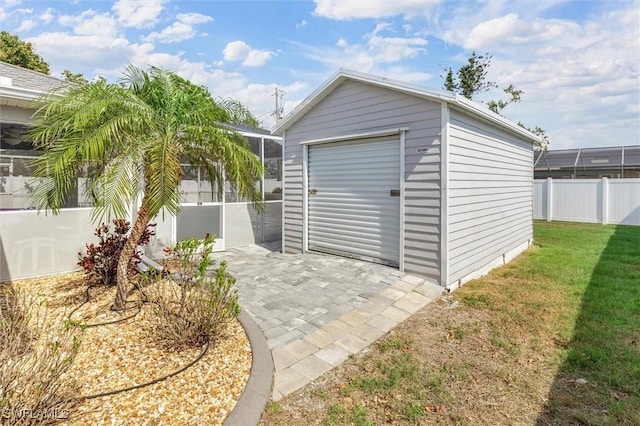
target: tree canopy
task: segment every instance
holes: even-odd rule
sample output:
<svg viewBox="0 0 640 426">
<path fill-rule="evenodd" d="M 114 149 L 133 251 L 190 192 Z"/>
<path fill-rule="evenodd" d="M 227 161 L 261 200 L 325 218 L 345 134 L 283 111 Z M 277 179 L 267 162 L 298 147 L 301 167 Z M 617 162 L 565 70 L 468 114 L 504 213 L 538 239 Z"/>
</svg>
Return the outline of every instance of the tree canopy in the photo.
<svg viewBox="0 0 640 426">
<path fill-rule="evenodd" d="M 474 51 L 468 59 L 467 63 L 463 65 L 454 73 L 451 67 L 445 70 L 447 73 L 445 79 L 444 88 L 460 94 L 468 99 L 473 99 L 476 95 L 498 87 L 495 82 L 487 80 L 487 74 L 491 63 L 492 55 L 487 54 L 483 55 L 477 55 Z"/>
<path fill-rule="evenodd" d="M 17 36 L 5 31 L 0 31 L 0 61 L 49 75 L 49 64 L 40 56 L 35 52 L 31 43 L 22 40 Z"/>
<path fill-rule="evenodd" d="M 68 82 L 81 85 L 83 84 L 87 84 L 88 80 L 86 79 L 82 73 L 74 73 L 68 70 L 64 70 L 61 74 L 61 78 Z"/>
<path fill-rule="evenodd" d="M 451 67 L 445 68 L 445 72 L 443 88 L 457 93 L 472 101 L 477 95 L 495 89 L 499 87 L 497 83 L 488 79 L 488 70 L 493 56 L 488 53 L 482 55 L 478 55 L 474 51 L 467 60 L 455 73 Z M 491 100 L 486 103 L 487 107 L 495 113 L 501 115 L 505 107 L 512 103 L 516 103 L 520 102 L 524 91 L 515 88 L 514 84 L 511 84 L 502 90 L 507 95 L 506 99 Z M 532 129 L 526 126 L 521 122 L 517 124 L 541 138 L 545 141 L 538 147 L 545 150 L 549 143 L 548 137 L 545 130 L 538 126 Z"/>
<path fill-rule="evenodd" d="M 126 217 L 128 210 L 142 188 L 141 204 L 127 244 L 123 249 L 118 263 L 117 294 L 114 309 L 123 309 L 129 284 L 127 270 L 139 239 L 150 220 L 164 209 L 173 214 L 178 214 L 182 197 L 179 186 L 183 171 L 181 161 L 202 167 L 213 187 L 222 193 L 224 179 L 234 183 L 239 194 L 252 200 L 261 208 L 261 193 L 254 184 L 262 172 L 261 162 L 251 151 L 245 137 L 219 123 L 226 123 L 256 126 L 257 122 L 245 107 L 234 101 L 215 101 L 205 88 L 193 84 L 171 72 L 154 67 L 146 70 L 129 65 L 119 83 L 111 84 L 103 80 L 76 86 L 51 94 L 51 102 L 36 112 L 36 120 L 30 134 L 35 144 L 44 153 L 35 162 L 34 176 L 43 178 L 33 195 L 37 208 L 59 212 L 66 200 L 76 189 L 79 173 L 84 170 L 87 174 L 86 190 L 94 200 L 93 218 Z"/>
</svg>

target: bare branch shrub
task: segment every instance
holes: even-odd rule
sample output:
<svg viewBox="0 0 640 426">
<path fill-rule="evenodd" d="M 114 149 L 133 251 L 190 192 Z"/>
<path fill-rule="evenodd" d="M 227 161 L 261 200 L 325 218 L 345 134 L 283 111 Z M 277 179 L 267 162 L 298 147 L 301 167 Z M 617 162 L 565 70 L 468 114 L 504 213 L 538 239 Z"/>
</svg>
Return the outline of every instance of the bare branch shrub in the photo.
<svg viewBox="0 0 640 426">
<path fill-rule="evenodd" d="M 222 262 L 213 272 L 212 276 L 207 275 L 207 269 L 211 264 L 210 256 L 214 241 L 212 236 L 207 235 L 204 240 L 196 239 L 179 241 L 174 248 L 167 250 L 171 263 L 174 267 L 169 279 L 161 280 L 145 289 L 146 298 L 154 305 L 150 332 L 169 347 L 177 349 L 190 346 L 200 346 L 218 337 L 225 324 L 238 316 L 239 310 L 237 290 L 233 288 L 236 280 L 226 272 L 226 262 Z"/>
<path fill-rule="evenodd" d="M 49 318 L 45 302 L 18 290 L 10 282 L 0 285 L 0 424 L 17 425 L 51 424 L 62 418 L 66 418 L 75 404 L 72 400 L 77 387 L 69 380 L 65 380 L 63 387 L 61 378 L 71 367 L 80 346 L 80 340 L 76 334 L 76 324 L 62 319 L 56 320 Z"/>
</svg>

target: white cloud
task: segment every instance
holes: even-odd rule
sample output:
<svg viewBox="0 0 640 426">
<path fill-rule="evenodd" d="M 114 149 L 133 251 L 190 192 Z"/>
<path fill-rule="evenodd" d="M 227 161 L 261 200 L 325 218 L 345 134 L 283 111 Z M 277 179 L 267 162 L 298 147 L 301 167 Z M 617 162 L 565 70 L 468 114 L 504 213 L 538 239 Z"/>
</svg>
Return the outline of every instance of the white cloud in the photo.
<svg viewBox="0 0 640 426">
<path fill-rule="evenodd" d="M 415 58 L 426 51 L 428 42 L 425 38 L 417 37 L 388 37 L 381 34 L 388 30 L 392 30 L 391 25 L 384 22 L 379 22 L 372 32 L 364 35 L 364 43 L 351 43 L 341 37 L 333 47 L 304 45 L 297 43 L 292 43 L 301 47 L 307 57 L 322 63 L 334 70 L 341 67 L 354 69 L 366 72 L 381 72 L 387 75 L 385 65 L 397 63 L 403 60 Z"/>
<path fill-rule="evenodd" d="M 73 71 L 90 70 L 87 74 L 110 76 L 118 76 L 119 71 L 130 62 L 144 66 L 155 63 L 150 61 L 153 57 L 153 45 L 148 43 L 138 44 L 132 44 L 126 39 L 118 36 L 92 35 L 81 35 L 58 32 L 52 32 L 39 35 L 26 40 L 34 44 L 39 52 L 52 66 L 52 74 L 56 75 L 65 68 L 71 68 L 69 64 L 73 64 Z M 64 49 L 59 48 L 64 45 Z M 56 65 L 61 69 L 56 69 Z"/>
<path fill-rule="evenodd" d="M 272 128 L 275 124 L 275 119 L 273 115 L 275 108 L 274 92 L 276 87 L 286 93 L 284 99 L 284 114 L 288 113 L 302 100 L 300 96 L 295 95 L 308 87 L 308 83 L 297 81 L 287 85 L 266 84 L 254 83 L 242 79 L 238 81 L 245 85 L 233 91 L 225 91 L 225 97 L 230 97 L 239 101 L 249 108 L 249 109 L 261 122 L 261 126 L 265 128 Z"/>
<path fill-rule="evenodd" d="M 37 24 L 34 20 L 30 19 L 25 19 L 15 31 L 19 33 L 24 31 L 28 31 L 32 29 L 37 26 Z"/>
<path fill-rule="evenodd" d="M 348 20 L 362 18 L 382 18 L 400 15 L 412 16 L 418 14 L 424 14 L 428 12 L 429 8 L 441 2 L 441 0 L 370 0 L 365 2 L 356 0 L 314 0 L 316 6 L 314 11 L 314 15 L 337 20 Z"/>
<path fill-rule="evenodd" d="M 270 51 L 253 49 L 249 53 L 246 59 L 243 61 L 243 65 L 249 67 L 258 67 L 263 65 L 275 54 Z"/>
<path fill-rule="evenodd" d="M 146 37 L 144 41 L 159 41 L 165 43 L 172 43 L 190 39 L 194 37 L 196 33 L 196 31 L 191 25 L 178 21 L 158 32 L 153 32 Z"/>
<path fill-rule="evenodd" d="M 184 14 L 177 14 L 177 20 L 184 23 L 193 25 L 206 23 L 211 22 L 214 20 L 212 17 L 202 14 L 198 13 L 188 13 Z"/>
<path fill-rule="evenodd" d="M 481 47 L 495 54 L 490 77 L 498 82 L 501 87 L 511 83 L 525 92 L 521 104 L 508 107 L 505 113 L 516 120 L 521 120 L 531 127 L 537 125 L 548 130 L 553 149 L 565 147 L 579 147 L 634 144 L 640 143 L 638 136 L 640 117 L 635 111 L 640 101 L 640 85 L 638 64 L 640 48 L 640 27 L 637 20 L 629 22 L 628 17 L 631 11 L 622 11 L 604 15 L 580 24 L 574 22 L 534 20 L 521 29 L 509 29 L 504 32 L 506 40 L 502 42 L 485 38 Z"/>
<path fill-rule="evenodd" d="M 227 44 L 223 51 L 223 56 L 225 60 L 230 61 L 239 61 L 245 59 L 251 51 L 251 47 L 243 41 L 234 41 Z"/>
<path fill-rule="evenodd" d="M 271 51 L 265 50 L 254 49 L 249 45 L 243 41 L 238 40 L 238 41 L 229 42 L 223 50 L 223 56 L 225 61 L 233 62 L 242 61 L 242 65 L 250 67 L 255 67 L 264 65 L 276 53 Z"/>
<path fill-rule="evenodd" d="M 306 26 L 308 24 L 306 20 L 303 19 L 303 20 L 296 24 L 296 29 L 299 29 Z"/>
<path fill-rule="evenodd" d="M 494 54 L 488 78 L 503 87 L 512 83 L 524 92 L 521 103 L 508 106 L 504 111 L 508 118 L 521 121 L 530 127 L 538 125 L 547 130 L 554 148 L 639 144 L 640 115 L 636 112 L 640 103 L 640 17 L 637 12 L 640 4 L 637 0 L 618 2 L 614 7 L 606 3 L 598 4 L 597 11 L 589 14 L 578 12 L 564 19 L 549 19 L 544 16 L 555 16 L 551 9 L 558 4 L 556 0 L 512 0 L 479 2 L 466 1 L 447 3 L 433 10 L 435 18 L 427 17 L 427 21 L 413 20 L 409 22 L 423 35 L 442 39 L 457 55 L 440 59 L 444 66 L 450 65 L 455 69 L 467 60 L 472 50 Z M 487 100 L 506 96 L 497 90 L 482 97 Z"/>
<path fill-rule="evenodd" d="M 528 20 L 526 21 L 519 18 L 518 14 L 510 13 L 510 14 L 483 22 L 477 25 L 471 30 L 463 44 L 466 49 L 478 49 L 482 50 L 494 45 L 500 44 L 504 46 L 513 45 L 520 45 L 532 43 L 540 44 L 548 42 L 554 42 L 564 35 L 568 31 L 574 31 L 578 30 L 577 24 L 568 21 L 541 19 Z"/>
<path fill-rule="evenodd" d="M 90 9 L 83 12 L 79 15 L 63 15 L 59 16 L 58 21 L 61 25 L 65 26 L 72 27 L 74 34 L 84 36 L 98 36 L 108 38 L 114 38 L 118 32 L 116 20 L 109 14 L 105 13 L 99 13 Z"/>
<path fill-rule="evenodd" d="M 10 9 L 14 6 L 18 5 L 21 1 L 8 1 L 8 0 L 3 3 L 5 4 L 0 5 L 0 22 L 4 21 L 13 15 L 30 15 L 33 13 L 33 9 L 29 8 L 24 8 Z"/>
<path fill-rule="evenodd" d="M 39 19 L 46 24 L 48 24 L 53 20 L 55 16 L 53 8 L 49 7 L 40 15 Z"/>
<path fill-rule="evenodd" d="M 214 96 L 221 98 L 231 98 L 240 102 L 248 108 L 261 122 L 261 127 L 270 128 L 276 123 L 272 114 L 275 108 L 273 94 L 276 87 L 285 92 L 285 113 L 291 110 L 292 106 L 298 103 L 301 98 L 297 94 L 308 88 L 308 83 L 297 81 L 286 85 L 271 83 L 255 83 L 239 72 L 228 72 L 218 69 L 209 69 L 202 63 L 195 63 L 184 61 L 179 68 L 175 68 L 178 74 L 196 84 L 206 86 Z"/>
<path fill-rule="evenodd" d="M 159 16 L 163 9 L 163 4 L 164 0 L 118 0 L 112 8 L 121 24 L 127 27 L 144 28 L 152 27 L 157 23 Z"/>
<path fill-rule="evenodd" d="M 196 31 L 193 25 L 205 23 L 214 21 L 213 18 L 199 13 L 191 13 L 187 14 L 177 14 L 177 21 L 171 25 L 158 32 L 153 32 L 146 37 L 144 41 L 159 41 L 165 43 L 172 43 L 187 40 L 192 38 L 196 35 Z"/>
</svg>

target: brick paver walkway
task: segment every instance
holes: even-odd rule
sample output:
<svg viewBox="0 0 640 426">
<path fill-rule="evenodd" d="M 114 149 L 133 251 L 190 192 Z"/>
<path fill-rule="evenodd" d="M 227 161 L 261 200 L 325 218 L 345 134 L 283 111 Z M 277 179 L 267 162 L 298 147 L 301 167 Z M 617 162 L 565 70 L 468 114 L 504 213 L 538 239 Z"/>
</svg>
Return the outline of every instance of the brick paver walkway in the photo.
<svg viewBox="0 0 640 426">
<path fill-rule="evenodd" d="M 279 253 L 280 243 L 272 243 L 264 245 L 251 245 L 234 248 L 215 254 L 216 260 L 228 260 L 228 269 L 237 279 L 241 307 L 252 316 L 262 330 L 272 351 L 275 369 L 274 400 L 295 391 L 346 360 L 349 355 L 359 352 L 408 317 L 439 297 L 443 289 L 439 286 L 389 267 L 356 260 L 321 254 L 292 255 Z"/>
</svg>

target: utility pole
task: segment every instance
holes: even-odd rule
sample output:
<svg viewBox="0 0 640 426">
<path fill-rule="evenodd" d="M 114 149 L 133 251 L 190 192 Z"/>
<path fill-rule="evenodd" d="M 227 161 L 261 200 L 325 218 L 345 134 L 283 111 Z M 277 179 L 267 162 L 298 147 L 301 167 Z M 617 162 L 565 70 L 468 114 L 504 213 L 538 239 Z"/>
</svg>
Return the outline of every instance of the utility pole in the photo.
<svg viewBox="0 0 640 426">
<path fill-rule="evenodd" d="M 283 109 L 282 102 L 283 96 L 287 93 L 277 88 L 279 87 L 276 87 L 274 92 L 275 100 L 275 112 L 272 114 L 275 118 L 276 123 L 277 123 L 282 119 L 283 115 Z"/>
</svg>

